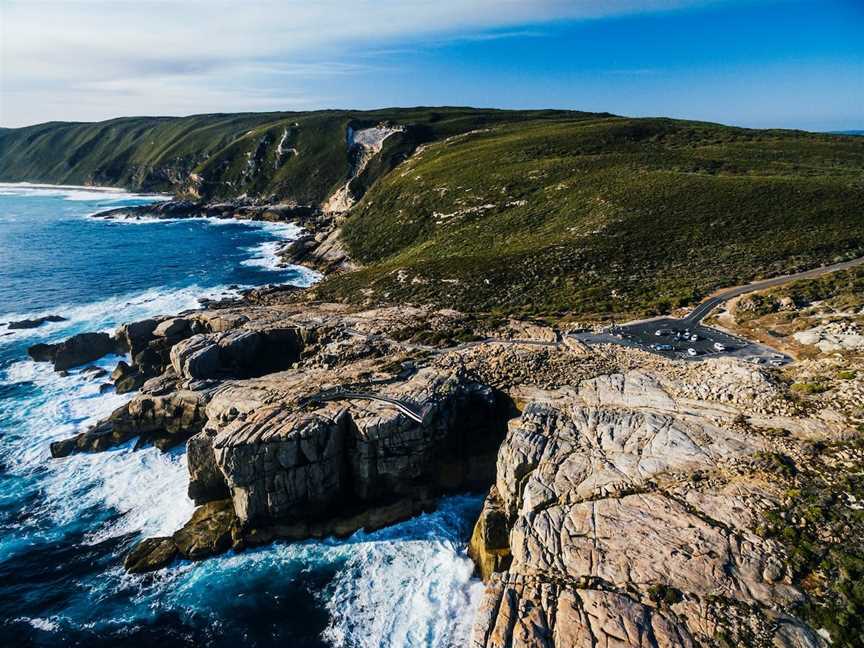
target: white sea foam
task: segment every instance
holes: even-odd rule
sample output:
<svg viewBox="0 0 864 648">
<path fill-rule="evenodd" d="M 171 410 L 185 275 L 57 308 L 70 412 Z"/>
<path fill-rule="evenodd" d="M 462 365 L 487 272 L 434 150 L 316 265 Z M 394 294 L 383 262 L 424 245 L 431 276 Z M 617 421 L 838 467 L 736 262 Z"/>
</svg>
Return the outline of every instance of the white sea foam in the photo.
<svg viewBox="0 0 864 648">
<path fill-rule="evenodd" d="M 157 201 L 166 201 L 171 199 L 169 195 L 159 194 L 143 194 L 129 192 L 123 189 L 108 187 L 42 184 L 21 182 L 23 183 L 0 183 L 0 195 L 13 196 L 57 196 L 72 201 L 108 201 L 115 202 L 139 198 Z"/>
<path fill-rule="evenodd" d="M 19 617 L 14 621 L 27 623 L 32 626 L 32 627 L 45 632 L 56 632 L 60 629 L 60 625 L 54 620 L 43 618 L 37 618 Z"/>
<path fill-rule="evenodd" d="M 296 265 L 286 265 L 278 254 L 287 243 L 298 238 L 304 228 L 292 223 L 249 220 L 228 218 L 208 217 L 162 218 L 143 216 L 116 217 L 107 221 L 135 225 L 144 225 L 187 222 L 192 221 L 206 222 L 210 226 L 235 225 L 239 224 L 252 228 L 263 229 L 278 240 L 267 241 L 245 248 L 251 256 L 240 264 L 249 267 L 256 267 L 275 272 L 293 271 L 298 275 L 298 279 L 290 283 L 303 287 L 308 287 L 321 279 L 322 275 L 316 271 Z M 87 216 L 98 218 L 99 211 Z"/>
<path fill-rule="evenodd" d="M 251 549 L 238 554 L 231 552 L 194 565 L 183 563 L 159 571 L 147 578 L 120 574 L 105 586 L 115 590 L 134 591 L 133 600 L 138 609 L 166 608 L 206 617 L 210 627 L 224 623 L 223 601 L 236 600 L 268 590 L 276 581 L 288 581 L 305 572 L 319 570 L 336 571 L 330 586 L 318 595 L 331 617 L 322 638 L 333 646 L 356 648 L 460 648 L 468 644 L 471 623 L 484 588 L 481 582 L 472 576 L 473 565 L 465 553 L 464 541 L 472 518 L 481 505 L 479 496 L 444 497 L 438 510 L 373 533 L 358 532 L 348 539 L 281 544 Z"/>
<path fill-rule="evenodd" d="M 69 523 L 90 507 L 107 506 L 122 515 L 103 527 L 92 531 L 86 541 L 96 543 L 108 538 L 139 531 L 152 535 L 171 533 L 181 526 L 191 514 L 193 506 L 186 496 L 188 477 L 185 454 L 181 451 L 163 454 L 154 447 L 133 451 L 130 443 L 105 453 L 75 455 L 59 461 L 50 460 L 49 448 L 51 443 L 85 430 L 130 399 L 132 395 L 118 395 L 112 391 L 100 394 L 100 380 L 78 368 L 65 376 L 53 371 L 51 364 L 22 361 L 9 366 L 0 379 L 6 383 L 30 382 L 38 386 L 38 396 L 23 403 L 24 410 L 20 412 L 23 428 L 7 438 L 4 448 L 4 464 L 11 473 L 24 475 L 40 470 L 45 496 L 41 513 L 58 524 Z M 116 363 L 118 356 L 102 358 L 95 365 L 110 371 Z"/>
<path fill-rule="evenodd" d="M 324 637 L 335 645 L 368 648 L 386 647 L 399 648 L 434 646 L 438 648 L 455 648 L 467 645 L 473 616 L 483 592 L 483 583 L 472 577 L 473 566 L 464 549 L 465 504 L 477 498 L 456 498 L 443 499 L 439 510 L 374 534 L 357 534 L 351 544 L 346 564 L 336 575 L 326 606 L 332 618 Z"/>
<path fill-rule="evenodd" d="M 0 314 L 0 322 L 37 318 L 55 314 L 65 317 L 67 321 L 48 323 L 33 329 L 17 329 L 0 338 L 0 345 L 22 339 L 41 339 L 72 335 L 80 331 L 111 331 L 117 324 L 157 315 L 171 314 L 200 307 L 200 299 L 214 299 L 238 296 L 240 288 L 230 289 L 222 286 L 206 289 L 193 285 L 183 288 L 168 290 L 154 288 L 137 293 L 115 296 L 85 305 L 61 305 L 44 311 Z"/>
<path fill-rule="evenodd" d="M 77 593 L 58 616 L 36 615 L 20 619 L 45 632 L 61 632 L 65 626 L 88 627 L 107 624 L 125 627 L 167 612 L 218 634 L 228 605 L 252 593 L 266 596 L 269 584 L 319 569 L 336 572 L 327 590 L 317 595 L 331 617 L 323 638 L 336 646 L 398 648 L 421 646 L 444 648 L 467 645 L 470 623 L 483 588 L 463 550 L 471 520 L 481 504 L 477 496 L 445 498 L 437 511 L 374 533 L 358 533 L 347 540 L 284 544 L 227 554 L 199 563 L 182 562 L 145 577 L 125 573 L 119 563 L 94 577 L 87 576 L 76 584 Z M 52 462 L 49 457 L 49 443 L 84 430 L 132 397 L 100 392 L 100 380 L 78 368 L 65 376 L 53 371 L 49 364 L 21 360 L 0 373 L 0 383 L 32 383 L 36 388 L 0 404 L 0 416 L 12 414 L 0 448 L 4 470 L 38 485 L 40 496 L 21 524 L 28 527 L 0 541 L 7 554 L 25 551 L 33 536 L 52 532 L 38 522 L 47 519 L 63 526 L 107 507 L 118 515 L 98 515 L 101 522 L 84 535 L 83 544 L 93 544 L 134 533 L 149 536 L 171 534 L 189 518 L 194 506 L 185 493 L 189 480 L 183 448 L 164 454 L 153 448 L 132 451 L 132 442 L 103 453 L 76 455 Z M 14 338 L 59 339 L 83 330 L 110 330 L 121 322 L 198 307 L 199 296 L 220 297 L 226 289 L 191 287 L 169 291 L 154 289 L 84 305 L 52 308 L 50 312 L 3 315 L 0 320 L 31 318 L 56 312 L 70 320 L 14 333 Z M 295 227 L 269 223 L 260 225 L 286 238 L 298 235 Z M 103 358 L 95 364 L 110 370 L 119 358 Z M 303 277 L 311 283 L 318 275 L 303 269 Z"/>
</svg>

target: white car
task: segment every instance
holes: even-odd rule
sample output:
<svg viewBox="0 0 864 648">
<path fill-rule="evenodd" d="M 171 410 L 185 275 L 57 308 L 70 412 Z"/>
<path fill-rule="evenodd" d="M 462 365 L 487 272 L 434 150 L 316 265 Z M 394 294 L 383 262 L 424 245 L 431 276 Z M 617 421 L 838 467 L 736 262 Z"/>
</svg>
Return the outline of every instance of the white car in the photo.
<svg viewBox="0 0 864 648">
<path fill-rule="evenodd" d="M 692 341 L 697 341 L 699 338 L 700 337 L 696 334 L 692 334 L 689 339 Z"/>
<path fill-rule="evenodd" d="M 721 352 L 726 350 L 726 346 L 724 344 L 717 342 L 713 343 L 713 348 L 717 351 L 721 351 Z"/>
<path fill-rule="evenodd" d="M 698 351 L 692 347 L 687 349 L 687 354 L 692 357 L 694 357 L 698 355 Z"/>
</svg>

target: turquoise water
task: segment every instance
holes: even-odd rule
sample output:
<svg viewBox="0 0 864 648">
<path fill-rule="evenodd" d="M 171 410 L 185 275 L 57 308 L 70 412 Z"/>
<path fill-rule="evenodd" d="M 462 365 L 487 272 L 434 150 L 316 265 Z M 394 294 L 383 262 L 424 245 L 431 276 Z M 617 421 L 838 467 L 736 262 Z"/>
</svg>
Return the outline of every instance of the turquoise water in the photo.
<svg viewBox="0 0 864 648">
<path fill-rule="evenodd" d="M 276 269 L 274 251 L 280 240 L 296 235 L 293 227 L 201 220 L 166 222 L 111 222 L 91 218 L 87 215 L 116 206 L 142 204 L 155 198 L 77 188 L 42 188 L 0 185 L 0 629 L 4 643 L 23 645 L 150 645 L 157 640 L 161 646 L 463 646 L 481 587 L 463 550 L 481 501 L 477 495 L 445 498 L 436 512 L 372 534 L 357 534 L 348 540 L 282 544 L 196 563 L 182 563 L 142 577 L 123 573 L 122 556 L 140 537 L 172 533 L 191 515 L 192 504 L 186 496 L 187 475 L 183 448 L 164 454 L 153 448 L 132 451 L 132 443 L 104 453 L 51 460 L 49 442 L 81 431 L 130 397 L 100 392 L 99 383 L 78 370 L 65 377 L 27 359 L 26 347 L 37 342 L 54 341 L 84 330 L 108 330 L 125 321 L 196 307 L 198 298 L 233 294 L 238 288 L 280 281 L 306 285 L 314 278 L 300 268 Z M 58 314 L 69 320 L 26 331 L 8 331 L 2 322 L 47 314 Z M 118 359 L 114 356 L 98 363 L 110 370 Z"/>
</svg>

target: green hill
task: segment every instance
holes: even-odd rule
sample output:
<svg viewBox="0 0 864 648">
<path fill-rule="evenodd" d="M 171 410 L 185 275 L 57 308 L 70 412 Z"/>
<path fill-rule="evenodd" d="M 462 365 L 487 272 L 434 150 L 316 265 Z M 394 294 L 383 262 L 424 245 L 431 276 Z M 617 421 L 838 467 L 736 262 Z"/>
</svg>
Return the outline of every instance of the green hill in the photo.
<svg viewBox="0 0 864 648">
<path fill-rule="evenodd" d="M 352 161 L 345 133 L 384 122 L 402 125 L 352 183 L 354 196 L 363 196 L 343 226 L 342 237 L 353 258 L 365 265 L 359 271 L 329 278 L 316 290 L 320 297 L 385 303 L 422 302 L 491 313 L 577 317 L 660 313 L 693 302 L 714 289 L 864 254 L 864 138 L 790 131 L 752 130 L 668 119 L 636 119 L 563 111 L 506 111 L 457 107 L 192 116 L 183 118 L 127 118 L 92 124 L 53 123 L 0 131 L 0 180 L 124 186 L 133 190 L 168 191 L 210 199 L 249 197 L 320 205 L 350 177 Z"/>
<path fill-rule="evenodd" d="M 124 187 L 133 190 L 199 195 L 202 199 L 229 199 L 243 195 L 270 200 L 292 200 L 302 204 L 319 204 L 348 179 L 352 161 L 345 141 L 348 127 L 359 129 L 387 121 L 405 126 L 405 131 L 389 137 L 382 151 L 355 182 L 358 193 L 413 151 L 418 145 L 491 124 L 579 115 L 562 111 L 508 111 L 455 108 L 419 108 L 366 111 L 330 111 L 201 115 L 181 118 L 149 117 L 122 118 L 98 123 L 71 123 L 55 122 L 17 129 L 0 130 L 0 181 L 23 181 L 68 184 L 89 184 Z"/>
<path fill-rule="evenodd" d="M 659 313 L 697 300 L 713 289 L 864 254 L 864 139 L 786 131 L 760 131 L 665 119 L 608 118 L 506 124 L 430 146 L 379 181 L 355 208 L 342 233 L 353 257 L 366 265 L 361 271 L 327 280 L 317 291 L 322 297 L 390 302 L 416 301 L 477 311 L 564 316 Z"/>
</svg>

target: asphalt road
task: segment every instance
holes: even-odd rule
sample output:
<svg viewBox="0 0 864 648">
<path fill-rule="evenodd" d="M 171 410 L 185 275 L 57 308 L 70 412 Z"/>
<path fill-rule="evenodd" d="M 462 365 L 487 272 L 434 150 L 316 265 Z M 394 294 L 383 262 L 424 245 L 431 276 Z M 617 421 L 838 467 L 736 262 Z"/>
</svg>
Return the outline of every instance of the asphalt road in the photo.
<svg viewBox="0 0 864 648">
<path fill-rule="evenodd" d="M 688 315 L 681 321 L 691 327 L 696 325 L 716 307 L 728 300 L 744 294 L 782 285 L 796 280 L 814 278 L 837 271 L 849 269 L 864 264 L 864 257 L 793 274 L 781 276 L 727 289 L 701 303 Z"/>
<path fill-rule="evenodd" d="M 697 360 L 712 356 L 731 356 L 745 359 L 753 363 L 780 366 L 791 362 L 792 358 L 763 345 L 699 324 L 713 309 L 732 298 L 748 293 L 767 289 L 801 279 L 814 278 L 837 271 L 849 269 L 864 264 L 864 257 L 856 259 L 789 275 L 780 276 L 724 290 L 704 301 L 684 318 L 660 318 L 617 326 L 604 333 L 588 333 L 570 334 L 574 338 L 589 344 L 612 343 L 638 348 L 676 359 Z M 369 393 L 336 390 L 315 395 L 314 400 L 366 399 L 390 404 L 413 420 L 422 423 L 426 413 L 418 410 L 414 404 Z M 402 347 L 436 354 L 494 343 L 558 347 L 561 343 L 523 340 L 506 340 L 487 338 L 444 349 L 423 345 L 401 343 Z M 366 333 L 348 328 L 347 333 L 372 340 L 389 341 L 386 336 Z M 722 350 L 717 348 L 716 344 L 722 345 Z"/>
</svg>

